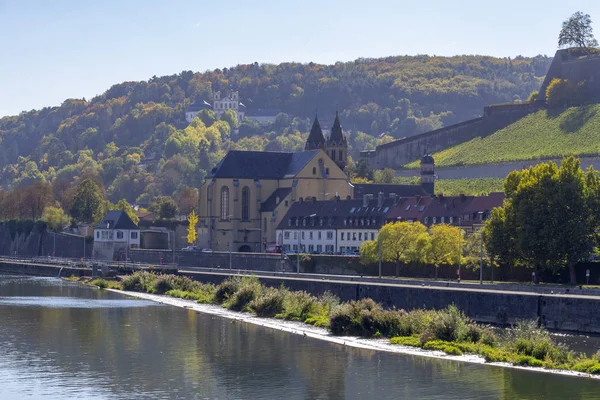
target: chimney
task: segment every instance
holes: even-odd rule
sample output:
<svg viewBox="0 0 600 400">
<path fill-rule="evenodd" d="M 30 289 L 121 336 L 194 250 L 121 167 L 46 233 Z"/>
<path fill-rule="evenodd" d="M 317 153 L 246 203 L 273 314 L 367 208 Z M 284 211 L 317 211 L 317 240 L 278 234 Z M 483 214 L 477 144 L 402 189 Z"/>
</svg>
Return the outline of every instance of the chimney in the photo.
<svg viewBox="0 0 600 400">
<path fill-rule="evenodd" d="M 378 194 L 378 198 L 377 205 L 378 207 L 382 207 L 384 202 L 384 196 L 385 196 L 383 192 L 379 192 Z"/>
</svg>

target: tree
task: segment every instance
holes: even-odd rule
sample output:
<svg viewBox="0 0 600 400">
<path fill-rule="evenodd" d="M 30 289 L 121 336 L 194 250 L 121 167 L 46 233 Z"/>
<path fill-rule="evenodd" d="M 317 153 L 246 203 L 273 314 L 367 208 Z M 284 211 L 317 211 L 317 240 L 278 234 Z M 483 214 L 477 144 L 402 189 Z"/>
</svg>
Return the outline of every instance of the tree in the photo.
<svg viewBox="0 0 600 400">
<path fill-rule="evenodd" d="M 429 235 L 425 226 L 418 222 L 397 222 L 384 225 L 381 229 L 374 241 L 368 241 L 364 242 L 360 249 L 361 255 L 361 262 L 364 264 L 370 264 L 378 261 L 379 247 L 381 248 L 382 261 L 395 263 L 397 268 L 397 274 L 401 265 L 411 262 L 420 262 L 424 261 L 429 243 Z"/>
<path fill-rule="evenodd" d="M 70 214 L 73 218 L 79 221 L 89 223 L 94 221 L 94 214 L 101 205 L 104 200 L 100 187 L 91 179 L 86 179 L 78 185 L 73 201 L 73 203 Z"/>
<path fill-rule="evenodd" d="M 569 80 L 565 79 L 554 78 L 547 87 L 546 92 L 546 102 L 550 108 L 566 107 L 577 102 L 579 97 L 578 87 L 571 83 Z"/>
<path fill-rule="evenodd" d="M 442 265 L 451 265 L 458 262 L 464 242 L 464 231 L 457 227 L 445 224 L 431 225 L 430 232 L 430 244 L 426 256 L 426 261 L 432 264 L 436 267 L 436 277 L 437 275 L 437 268 Z"/>
<path fill-rule="evenodd" d="M 540 164 L 527 170 L 511 172 L 505 181 L 505 191 L 507 198 L 503 206 L 493 211 L 491 219 L 486 222 L 484 238 L 489 253 L 494 259 L 539 270 L 547 269 L 555 273 L 567 269 L 570 283 L 575 285 L 575 264 L 588 259 L 593 250 L 598 244 L 598 217 L 600 209 L 600 179 L 596 171 L 590 169 L 585 173 L 581 170 L 579 160 L 573 156 L 563 159 L 560 169 L 552 162 Z"/>
<path fill-rule="evenodd" d="M 152 201 L 148 209 L 160 218 L 158 219 L 171 219 L 175 217 L 178 211 L 177 206 L 175 202 L 171 197 L 167 196 L 156 196 Z"/>
<path fill-rule="evenodd" d="M 179 195 L 177 199 L 177 205 L 179 209 L 182 214 L 188 214 L 198 206 L 199 196 L 198 189 L 185 186 Z"/>
<path fill-rule="evenodd" d="M 193 244 L 195 243 L 197 239 L 197 235 L 196 226 L 198 222 L 198 217 L 195 212 L 196 211 L 192 210 L 187 219 L 189 223 L 188 228 L 187 238 L 188 244 Z"/>
<path fill-rule="evenodd" d="M 527 102 L 529 103 L 533 103 L 538 100 L 537 99 L 539 95 L 539 91 L 535 90 L 536 91 L 532 91 L 528 97 Z"/>
<path fill-rule="evenodd" d="M 236 129 L 238 125 L 238 119 L 237 114 L 234 110 L 230 109 L 226 109 L 222 114 L 220 119 L 228 123 L 231 130 Z"/>
<path fill-rule="evenodd" d="M 26 217 L 35 220 L 41 218 L 45 207 L 51 204 L 53 198 L 51 185 L 44 181 L 38 181 L 24 189 L 24 195 L 22 201 L 22 205 L 26 211 Z"/>
<path fill-rule="evenodd" d="M 368 180 L 373 180 L 373 170 L 369 165 L 367 161 L 363 159 L 359 159 L 359 160 L 356 165 L 356 167 L 354 173 L 355 177 L 360 178 L 364 178 Z"/>
<path fill-rule="evenodd" d="M 598 47 L 598 41 L 594 38 L 592 26 L 592 21 L 590 15 L 580 12 L 576 12 L 569 18 L 563 22 L 561 30 L 559 34 L 559 41 L 558 43 L 559 47 L 574 46 L 584 49 Z"/>
<path fill-rule="evenodd" d="M 121 210 L 121 211 L 125 212 L 136 225 L 139 223 L 139 218 L 134 210 L 126 199 L 121 199 L 116 205 L 113 209 Z"/>
<path fill-rule="evenodd" d="M 71 217 L 65 213 L 63 209 L 59 207 L 49 206 L 44 209 L 43 213 L 42 220 L 46 222 L 48 226 L 52 231 L 59 232 L 71 223 Z"/>
<path fill-rule="evenodd" d="M 390 168 L 386 168 L 386 169 L 374 171 L 373 175 L 373 179 L 374 183 L 380 183 L 389 184 L 393 183 L 395 175 L 395 171 L 394 170 Z"/>
</svg>

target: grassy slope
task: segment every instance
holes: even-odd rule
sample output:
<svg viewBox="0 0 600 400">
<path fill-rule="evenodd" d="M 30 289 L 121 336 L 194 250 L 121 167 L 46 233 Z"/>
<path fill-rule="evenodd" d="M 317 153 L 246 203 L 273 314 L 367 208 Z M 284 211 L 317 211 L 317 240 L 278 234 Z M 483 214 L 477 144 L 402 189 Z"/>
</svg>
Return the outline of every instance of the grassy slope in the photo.
<svg viewBox="0 0 600 400">
<path fill-rule="evenodd" d="M 567 155 L 594 156 L 600 154 L 600 104 L 569 108 L 561 113 L 544 110 L 528 116 L 485 138 L 477 138 L 434 154 L 437 167 L 465 165 L 473 165 L 497 162 L 552 158 L 560 158 Z M 413 162 L 407 166 L 416 169 L 419 163 Z"/>
<path fill-rule="evenodd" d="M 492 192 L 502 192 L 504 179 L 502 178 L 477 178 L 475 179 L 437 180 L 435 183 L 435 189 L 436 193 L 442 193 L 448 196 L 453 196 L 461 194 L 470 195 L 486 195 Z"/>
</svg>

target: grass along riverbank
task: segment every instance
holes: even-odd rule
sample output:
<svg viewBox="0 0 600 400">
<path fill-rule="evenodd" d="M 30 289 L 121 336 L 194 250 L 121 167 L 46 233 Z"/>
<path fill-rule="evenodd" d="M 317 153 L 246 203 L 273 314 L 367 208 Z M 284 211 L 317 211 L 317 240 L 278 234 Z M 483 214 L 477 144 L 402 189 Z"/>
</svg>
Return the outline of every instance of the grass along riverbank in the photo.
<svg viewBox="0 0 600 400">
<path fill-rule="evenodd" d="M 97 286 L 145 293 L 158 294 L 195 301 L 199 303 L 220 305 L 228 310 L 249 312 L 258 316 L 300 322 L 328 329 L 331 334 L 338 336 L 357 336 L 365 338 L 388 338 L 391 344 L 407 346 L 428 350 L 441 351 L 449 355 L 473 354 L 482 357 L 486 362 L 503 363 L 515 366 L 537 367 L 552 370 L 565 370 L 600 375 L 600 352 L 590 357 L 570 351 L 566 346 L 556 343 L 545 329 L 537 327 L 536 321 L 524 321 L 498 335 L 491 327 L 474 323 L 453 305 L 443 310 L 414 310 L 407 312 L 403 310 L 385 310 L 371 299 L 341 303 L 337 297 L 327 292 L 318 298 L 305 292 L 294 292 L 284 288 L 266 288 L 256 277 L 232 277 L 219 285 L 205 284 L 184 277 L 172 275 L 159 275 L 147 272 L 138 272 L 124 278 L 121 282 L 98 280 L 89 282 Z"/>
</svg>

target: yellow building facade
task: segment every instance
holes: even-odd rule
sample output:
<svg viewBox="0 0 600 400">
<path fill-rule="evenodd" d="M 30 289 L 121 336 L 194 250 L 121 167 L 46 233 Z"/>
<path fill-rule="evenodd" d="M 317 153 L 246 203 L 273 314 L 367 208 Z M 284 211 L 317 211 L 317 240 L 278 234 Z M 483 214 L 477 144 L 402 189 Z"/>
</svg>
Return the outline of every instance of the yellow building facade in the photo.
<svg viewBox="0 0 600 400">
<path fill-rule="evenodd" d="M 333 161 L 322 148 L 294 153 L 240 151 L 230 151 L 222 161 L 216 166 L 200 188 L 199 221 L 198 244 L 202 247 L 210 248 L 216 251 L 233 251 L 260 252 L 264 251 L 264 243 L 280 243 L 276 235 L 276 228 L 293 203 L 297 201 L 326 200 L 338 196 L 343 199 L 350 198 L 353 194 L 353 188 L 347 176 L 337 163 Z"/>
</svg>

